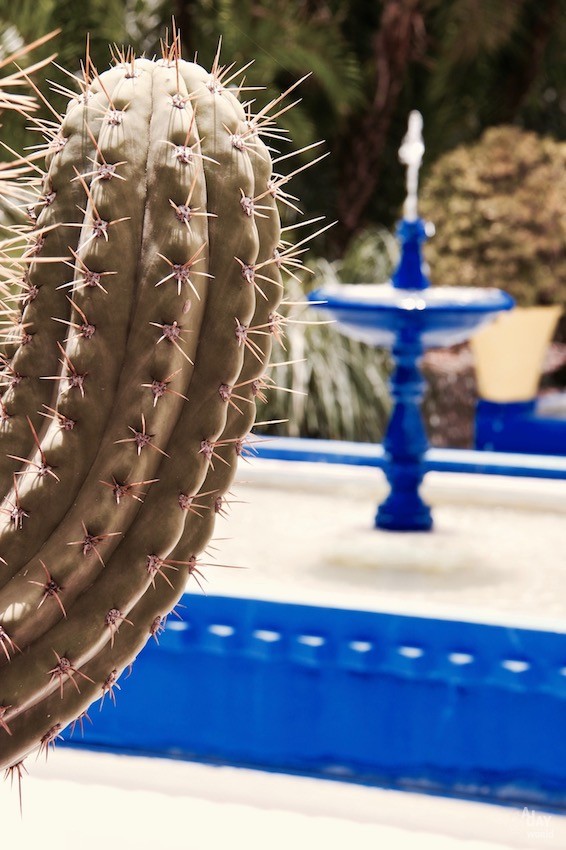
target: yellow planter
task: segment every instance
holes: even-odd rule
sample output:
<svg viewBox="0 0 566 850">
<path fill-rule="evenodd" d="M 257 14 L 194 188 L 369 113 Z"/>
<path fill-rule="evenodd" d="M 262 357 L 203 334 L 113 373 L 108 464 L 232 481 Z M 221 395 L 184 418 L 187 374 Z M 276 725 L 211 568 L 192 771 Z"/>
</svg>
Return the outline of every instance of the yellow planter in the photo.
<svg viewBox="0 0 566 850">
<path fill-rule="evenodd" d="M 506 314 L 501 314 L 489 325 L 479 331 L 470 341 L 474 358 L 479 397 L 490 401 L 504 402 L 526 401 L 536 397 L 545 355 L 562 312 L 562 307 L 554 305 L 523 308 L 516 308 Z"/>
</svg>

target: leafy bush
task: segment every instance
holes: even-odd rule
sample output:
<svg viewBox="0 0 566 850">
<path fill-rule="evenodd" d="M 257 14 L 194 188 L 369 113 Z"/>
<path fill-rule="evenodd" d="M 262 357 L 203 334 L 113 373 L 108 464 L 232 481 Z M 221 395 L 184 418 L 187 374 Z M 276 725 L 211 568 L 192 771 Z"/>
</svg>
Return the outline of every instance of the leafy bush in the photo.
<svg viewBox="0 0 566 850">
<path fill-rule="evenodd" d="M 508 125 L 487 130 L 477 143 L 457 148 L 441 157 L 433 166 L 423 186 L 420 209 L 422 216 L 435 222 L 436 235 L 426 246 L 425 255 L 431 267 L 431 279 L 438 284 L 499 287 L 507 291 L 523 306 L 558 303 L 566 306 L 566 218 L 564 206 L 566 191 L 566 145 Z M 423 365 L 428 383 L 424 412 L 432 445 L 467 447 L 472 444 L 476 391 L 470 350 L 465 346 L 426 354 Z M 566 340 L 566 324 L 564 320 L 558 336 Z"/>
<path fill-rule="evenodd" d="M 434 222 L 438 233 L 425 248 L 434 283 L 479 286 L 496 286 L 509 292 L 521 306 L 558 303 L 566 306 L 566 211 L 564 200 L 566 193 L 566 145 L 508 125 L 488 129 L 477 143 L 459 147 L 441 157 L 433 166 L 423 186 L 420 213 Z"/>
</svg>

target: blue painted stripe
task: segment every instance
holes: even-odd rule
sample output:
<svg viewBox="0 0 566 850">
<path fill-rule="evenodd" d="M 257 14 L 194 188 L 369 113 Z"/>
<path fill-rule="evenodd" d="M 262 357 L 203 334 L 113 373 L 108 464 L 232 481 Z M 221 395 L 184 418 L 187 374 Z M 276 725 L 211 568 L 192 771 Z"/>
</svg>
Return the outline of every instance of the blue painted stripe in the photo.
<svg viewBox="0 0 566 850">
<path fill-rule="evenodd" d="M 474 450 L 430 448 L 425 455 L 426 471 L 466 472 L 471 473 L 566 480 L 566 456 L 533 455 Z M 382 444 L 359 443 L 340 441 L 278 437 L 258 438 L 254 444 L 254 450 L 258 457 L 270 459 L 358 465 L 383 468 L 385 464 L 384 450 Z"/>
</svg>

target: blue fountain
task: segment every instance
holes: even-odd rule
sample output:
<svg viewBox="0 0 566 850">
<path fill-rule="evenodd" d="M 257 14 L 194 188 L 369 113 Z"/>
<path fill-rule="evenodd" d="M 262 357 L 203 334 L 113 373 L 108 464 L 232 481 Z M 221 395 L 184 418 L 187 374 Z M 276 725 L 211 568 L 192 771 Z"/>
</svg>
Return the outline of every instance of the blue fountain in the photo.
<svg viewBox="0 0 566 850">
<path fill-rule="evenodd" d="M 426 471 L 427 437 L 421 413 L 421 404 L 425 387 L 419 364 L 426 349 L 452 346 L 467 341 L 472 334 L 502 311 L 511 309 L 515 302 L 506 292 L 493 288 L 430 286 L 421 254 L 421 245 L 434 230 L 417 216 L 418 174 L 424 152 L 421 114 L 413 111 L 409 118 L 408 130 L 399 152 L 399 158 L 407 167 L 407 193 L 402 220 L 398 227 L 401 254 L 399 264 L 388 284 L 342 284 L 317 290 L 309 294 L 310 301 L 317 302 L 316 308 L 330 312 L 343 332 L 351 338 L 391 351 L 394 367 L 390 382 L 393 408 L 383 444 L 385 452 L 385 472 L 391 490 L 376 512 L 375 524 L 378 528 L 397 531 L 428 531 L 433 527 L 431 508 L 420 498 L 419 489 Z"/>
</svg>

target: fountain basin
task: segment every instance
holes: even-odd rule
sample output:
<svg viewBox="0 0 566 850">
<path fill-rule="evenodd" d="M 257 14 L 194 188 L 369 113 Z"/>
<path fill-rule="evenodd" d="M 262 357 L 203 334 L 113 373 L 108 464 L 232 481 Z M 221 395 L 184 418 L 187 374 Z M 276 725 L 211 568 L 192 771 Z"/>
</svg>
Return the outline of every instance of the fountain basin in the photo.
<svg viewBox="0 0 566 850">
<path fill-rule="evenodd" d="M 425 387 L 419 366 L 425 348 L 445 347 L 466 341 L 480 327 L 501 312 L 513 308 L 514 300 L 506 293 L 497 289 L 441 287 L 430 287 L 424 274 L 414 237 L 402 243 L 401 262 L 391 284 L 348 284 L 316 290 L 309 295 L 311 301 L 330 313 L 337 320 L 339 328 L 348 336 L 374 346 L 384 347 L 392 351 L 394 363 L 390 384 L 393 408 L 383 443 L 386 454 L 386 473 L 391 489 L 385 501 L 379 505 L 375 518 L 375 527 L 394 531 L 430 531 L 433 525 L 431 510 L 420 496 L 419 488 L 425 473 L 424 455 L 427 447 L 427 437 L 420 409 Z M 418 219 L 409 231 L 411 238 L 425 229 Z M 410 288 L 397 285 L 407 281 L 414 285 Z"/>
<path fill-rule="evenodd" d="M 419 337 L 424 349 L 450 346 L 467 341 L 472 334 L 502 311 L 509 310 L 514 306 L 514 300 L 507 293 L 495 288 L 435 286 L 424 289 L 398 288 L 389 283 L 379 284 L 345 284 L 325 287 L 311 292 L 308 297 L 311 302 L 322 302 L 316 308 L 331 312 L 337 322 L 338 326 L 347 336 L 371 345 L 391 349 L 401 334 Z"/>
<path fill-rule="evenodd" d="M 437 534 L 424 537 L 369 530 L 372 500 L 387 488 L 383 474 L 374 468 L 376 446 L 334 445 L 335 456 L 350 457 L 349 463 L 327 462 L 332 445 L 279 439 L 259 444 L 261 450 L 298 460 L 258 460 L 240 471 L 230 522 L 239 532 L 230 538 L 220 518 L 212 566 L 204 567 L 206 595 L 191 581 L 177 618 L 169 617 L 166 630 L 143 650 L 131 675 L 122 677 L 116 707 L 107 699 L 94 723 L 73 738 L 75 745 L 242 765 L 500 802 L 566 809 L 566 739 L 563 733 L 566 704 L 566 599 L 556 591 L 563 577 L 563 527 L 566 514 L 566 467 L 564 459 L 533 458 L 529 477 L 523 478 L 507 456 L 491 457 L 491 470 L 507 468 L 508 475 L 431 472 L 425 488 L 437 515 Z M 474 469 L 471 453 L 451 451 L 452 464 Z M 298 461 L 302 451 L 310 457 L 309 463 Z"/>
</svg>

